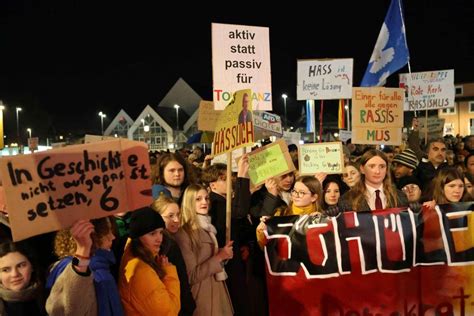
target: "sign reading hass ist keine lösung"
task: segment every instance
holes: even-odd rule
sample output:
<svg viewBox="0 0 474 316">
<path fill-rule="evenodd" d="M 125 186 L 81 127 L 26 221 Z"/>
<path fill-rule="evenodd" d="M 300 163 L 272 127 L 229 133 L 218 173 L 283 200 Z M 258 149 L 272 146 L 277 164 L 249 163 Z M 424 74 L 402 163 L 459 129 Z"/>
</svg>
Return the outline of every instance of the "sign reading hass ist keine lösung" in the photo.
<svg viewBox="0 0 474 316">
<path fill-rule="evenodd" d="M 213 156 L 229 152 L 235 149 L 254 144 L 254 131 L 252 107 L 252 91 L 249 89 L 236 91 L 232 100 L 219 116 L 215 131 L 212 149 L 212 154 Z"/>
</svg>

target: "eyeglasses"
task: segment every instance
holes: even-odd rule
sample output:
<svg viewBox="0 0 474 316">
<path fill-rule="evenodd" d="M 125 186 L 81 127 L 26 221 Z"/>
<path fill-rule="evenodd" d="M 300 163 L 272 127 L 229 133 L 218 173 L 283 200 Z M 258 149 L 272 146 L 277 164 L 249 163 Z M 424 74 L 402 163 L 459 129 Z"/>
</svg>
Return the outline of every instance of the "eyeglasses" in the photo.
<svg viewBox="0 0 474 316">
<path fill-rule="evenodd" d="M 290 191 L 291 194 L 296 196 L 299 197 L 305 197 L 303 196 L 307 194 L 311 194 L 310 192 L 298 191 L 297 191 L 293 189 L 293 190 Z"/>
<path fill-rule="evenodd" d="M 402 191 L 406 192 L 409 191 L 413 191 L 420 188 L 419 187 L 419 186 L 415 184 L 407 184 L 409 185 L 405 185 L 402 189 Z"/>
<path fill-rule="evenodd" d="M 161 216 L 167 218 L 173 221 L 178 220 L 179 220 L 179 214 L 168 214 L 170 215 Z"/>
</svg>

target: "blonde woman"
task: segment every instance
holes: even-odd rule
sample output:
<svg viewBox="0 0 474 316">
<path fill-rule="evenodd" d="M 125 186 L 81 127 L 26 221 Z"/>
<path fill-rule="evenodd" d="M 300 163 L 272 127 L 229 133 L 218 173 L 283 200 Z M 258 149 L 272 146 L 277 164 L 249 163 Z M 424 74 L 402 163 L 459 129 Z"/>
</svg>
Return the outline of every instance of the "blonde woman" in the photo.
<svg viewBox="0 0 474 316">
<path fill-rule="evenodd" d="M 162 195 L 152 203 L 152 208 L 162 216 L 166 227 L 164 231 L 162 244 L 160 248 L 160 254 L 168 257 L 169 262 L 176 266 L 177 271 L 180 283 L 180 291 L 181 309 L 179 313 L 180 316 L 192 315 L 196 307 L 194 299 L 191 292 L 185 263 L 181 251 L 174 238 L 180 227 L 180 208 L 174 199 L 165 195 Z"/>
<path fill-rule="evenodd" d="M 225 282 L 224 262 L 233 257 L 232 242 L 227 243 L 223 248 L 219 249 L 216 237 L 216 229 L 212 224 L 209 214 L 209 195 L 206 189 L 202 186 L 192 184 L 184 192 L 181 210 L 181 228 L 175 235 L 175 239 L 180 247 L 185 261 L 192 293 L 196 303 L 196 309 L 193 315 L 233 315 L 233 309 L 232 305 Z"/>
</svg>

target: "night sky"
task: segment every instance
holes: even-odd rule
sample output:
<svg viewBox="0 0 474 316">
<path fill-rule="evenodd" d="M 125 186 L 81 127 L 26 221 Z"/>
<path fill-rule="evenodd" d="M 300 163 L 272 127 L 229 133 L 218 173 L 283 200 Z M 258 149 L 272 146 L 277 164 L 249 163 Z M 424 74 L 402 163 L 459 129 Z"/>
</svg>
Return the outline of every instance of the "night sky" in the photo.
<svg viewBox="0 0 474 316">
<path fill-rule="evenodd" d="M 139 5 L 131 1 L 123 5 L 110 1 L 38 1 L 0 0 L 0 98 L 7 106 L 4 120 L 6 136 L 16 134 L 15 106 L 21 106 L 20 125 L 25 138 L 27 127 L 31 127 L 36 137 L 64 133 L 100 133 L 99 111 L 104 111 L 111 120 L 123 107 L 134 120 L 147 104 L 157 105 L 180 76 L 202 97 L 208 100 L 212 98 L 211 22 L 270 27 L 273 105 L 274 113 L 283 114 L 282 93 L 288 93 L 287 108 L 290 121 L 296 121 L 301 113 L 302 102 L 296 102 L 296 60 L 308 58 L 354 58 L 354 86 L 360 83 L 391 0 L 351 1 L 349 5 L 342 1 L 314 2 L 309 9 L 302 4 L 290 2 L 274 7 L 258 6 L 237 2 L 233 5 L 190 6 L 184 2 L 172 1 L 168 10 L 161 5 Z M 455 68 L 455 83 L 474 82 L 474 1 L 455 1 L 405 0 L 403 4 L 412 72 Z M 398 84 L 398 75 L 391 75 L 386 86 L 393 87 Z M 328 116 L 334 115 L 335 111 L 328 110 Z M 407 66 L 400 71 L 407 72 Z"/>
</svg>

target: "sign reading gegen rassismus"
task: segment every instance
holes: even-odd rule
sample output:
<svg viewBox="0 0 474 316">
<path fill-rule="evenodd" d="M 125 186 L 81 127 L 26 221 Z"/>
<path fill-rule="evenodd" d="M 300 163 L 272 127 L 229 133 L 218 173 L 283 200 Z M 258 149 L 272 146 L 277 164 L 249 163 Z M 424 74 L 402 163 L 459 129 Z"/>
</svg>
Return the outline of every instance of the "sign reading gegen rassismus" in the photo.
<svg viewBox="0 0 474 316">
<path fill-rule="evenodd" d="M 408 74 L 400 74 L 399 83 L 400 87 L 406 89 L 406 95 L 404 107 L 405 111 L 426 110 L 455 107 L 455 100 L 454 70 L 450 70 L 445 70 L 411 73 L 410 78 Z"/>
<path fill-rule="evenodd" d="M 269 28 L 252 26 L 224 24 L 212 23 L 212 48 L 213 70 L 213 99 L 216 110 L 223 110 L 232 98 L 234 92 L 238 90 L 247 89 L 252 89 L 253 110 L 272 110 L 271 74 L 270 59 Z"/>
<path fill-rule="evenodd" d="M 130 211 L 150 204 L 152 200 L 150 191 L 150 171 L 148 153 L 145 143 L 118 139 L 117 140 L 96 142 L 91 144 L 71 146 L 30 155 L 9 156 L 0 159 L 0 173 L 5 191 L 6 203 L 14 240 L 21 240 L 31 236 L 68 227 L 78 220 L 105 217 L 116 213 Z"/>
<path fill-rule="evenodd" d="M 352 111 L 352 143 L 357 144 L 373 144 L 400 145 L 402 141 L 403 113 L 404 90 L 399 88 L 377 88 L 373 87 L 369 88 L 355 87 L 353 90 L 352 102 L 353 106 Z"/>
</svg>

